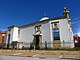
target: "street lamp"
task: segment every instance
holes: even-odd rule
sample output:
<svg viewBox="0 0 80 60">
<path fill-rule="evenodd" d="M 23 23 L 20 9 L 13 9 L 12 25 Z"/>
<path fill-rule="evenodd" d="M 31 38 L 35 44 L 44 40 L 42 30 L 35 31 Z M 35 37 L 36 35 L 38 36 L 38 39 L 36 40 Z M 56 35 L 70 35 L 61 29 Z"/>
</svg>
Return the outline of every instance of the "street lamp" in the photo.
<svg viewBox="0 0 80 60">
<path fill-rule="evenodd" d="M 3 33 L 2 36 L 3 38 L 5 35 L 5 33 Z"/>
</svg>

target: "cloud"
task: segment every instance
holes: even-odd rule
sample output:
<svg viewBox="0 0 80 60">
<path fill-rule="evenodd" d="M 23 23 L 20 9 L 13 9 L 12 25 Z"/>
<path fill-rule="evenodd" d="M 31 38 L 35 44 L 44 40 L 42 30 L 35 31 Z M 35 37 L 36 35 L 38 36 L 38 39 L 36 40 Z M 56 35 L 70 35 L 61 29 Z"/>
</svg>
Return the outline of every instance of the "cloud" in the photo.
<svg viewBox="0 0 80 60">
<path fill-rule="evenodd" d="M 71 23 L 74 24 L 80 23 L 80 21 L 78 20 Z"/>
<path fill-rule="evenodd" d="M 77 17 L 71 18 L 71 22 L 73 23 L 70 24 L 78 24 L 80 21 L 80 17 L 79 16 Z"/>
<path fill-rule="evenodd" d="M 80 37 L 80 32 L 78 33 L 77 33 Z"/>
<path fill-rule="evenodd" d="M 78 18 L 74 18 L 72 19 L 73 21 L 78 20 Z"/>
<path fill-rule="evenodd" d="M 80 26 L 77 30 L 77 31 L 76 35 L 77 33 L 80 37 Z"/>
</svg>

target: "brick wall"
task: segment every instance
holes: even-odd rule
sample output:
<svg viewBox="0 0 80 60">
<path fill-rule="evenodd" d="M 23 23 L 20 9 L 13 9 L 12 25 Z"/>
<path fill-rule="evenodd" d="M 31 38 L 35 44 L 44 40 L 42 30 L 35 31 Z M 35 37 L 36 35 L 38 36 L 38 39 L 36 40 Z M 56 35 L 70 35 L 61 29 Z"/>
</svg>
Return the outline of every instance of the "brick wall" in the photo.
<svg viewBox="0 0 80 60">
<path fill-rule="evenodd" d="M 4 40 L 4 48 L 6 48 L 6 46 L 7 36 L 8 32 L 6 31 L 3 32 L 5 33 Z"/>
<path fill-rule="evenodd" d="M 0 31 L 0 47 L 2 45 L 2 34 L 5 34 L 4 38 L 4 42 L 3 45 L 4 44 L 3 48 L 7 48 L 6 47 L 7 36 L 8 32 L 6 31 Z"/>
<path fill-rule="evenodd" d="M 0 31 L 0 46 L 2 42 L 2 31 Z"/>
</svg>

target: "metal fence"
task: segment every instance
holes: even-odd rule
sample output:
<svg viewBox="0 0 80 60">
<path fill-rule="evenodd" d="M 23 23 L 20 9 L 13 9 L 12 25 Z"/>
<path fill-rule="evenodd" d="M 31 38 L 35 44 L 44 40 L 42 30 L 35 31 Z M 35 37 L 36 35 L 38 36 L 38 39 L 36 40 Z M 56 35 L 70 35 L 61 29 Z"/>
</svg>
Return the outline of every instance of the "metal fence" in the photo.
<svg viewBox="0 0 80 60">
<path fill-rule="evenodd" d="M 19 43 L 15 42 L 11 44 L 0 44 L 0 48 L 5 48 L 18 49 L 41 49 L 45 48 L 43 49 L 54 48 L 52 49 L 59 48 L 71 48 L 74 44 L 75 47 L 80 48 L 80 43 L 73 44 L 75 43 L 73 42 L 64 42 L 52 43 L 46 43 L 48 42 L 42 43 L 30 43 L 32 42 L 28 43 Z"/>
</svg>

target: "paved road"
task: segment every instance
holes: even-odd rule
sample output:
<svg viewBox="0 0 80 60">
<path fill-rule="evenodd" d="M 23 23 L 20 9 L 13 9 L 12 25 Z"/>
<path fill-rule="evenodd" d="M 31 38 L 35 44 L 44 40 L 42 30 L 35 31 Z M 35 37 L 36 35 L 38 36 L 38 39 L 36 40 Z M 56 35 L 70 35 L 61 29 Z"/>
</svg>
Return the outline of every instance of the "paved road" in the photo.
<svg viewBox="0 0 80 60">
<path fill-rule="evenodd" d="M 43 57 L 19 57 L 19 56 L 6 56 L 6 55 L 0 55 L 0 60 L 71 60 L 71 59 L 60 59 L 55 57 L 48 57 L 48 56 L 43 56 Z M 73 60 L 73 59 L 72 59 Z"/>
</svg>

